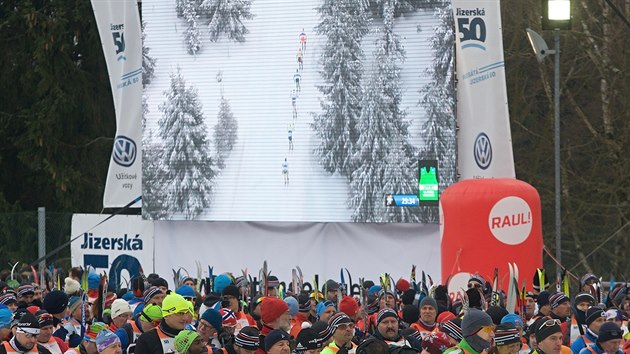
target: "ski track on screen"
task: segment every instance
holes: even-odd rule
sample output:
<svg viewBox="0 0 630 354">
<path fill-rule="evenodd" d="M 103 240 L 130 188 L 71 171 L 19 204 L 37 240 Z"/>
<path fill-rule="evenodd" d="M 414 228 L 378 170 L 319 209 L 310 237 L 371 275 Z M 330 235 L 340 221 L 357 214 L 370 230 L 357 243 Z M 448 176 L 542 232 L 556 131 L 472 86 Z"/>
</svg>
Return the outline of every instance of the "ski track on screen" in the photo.
<svg viewBox="0 0 630 354">
<path fill-rule="evenodd" d="M 229 101 L 238 125 L 238 140 L 225 162 L 225 168 L 216 180 L 210 207 L 197 217 L 203 220 L 345 222 L 350 220 L 351 211 L 347 208 L 348 184 L 344 177 L 328 174 L 319 165 L 312 151 L 318 143 L 309 125 L 312 121 L 312 113 L 320 111 L 319 99 L 321 95 L 316 86 L 321 84 L 319 57 L 326 38 L 315 33 L 314 29 L 320 20 L 316 10 L 319 0 L 289 1 L 253 1 L 251 10 L 255 19 L 243 21 L 249 30 L 244 43 L 235 43 L 223 38 L 217 42 L 210 42 L 203 23 L 199 25 L 202 35 L 202 48 L 196 56 L 187 55 L 183 37 L 185 22 L 176 16 L 174 0 L 150 0 L 143 2 L 143 19 L 146 23 L 146 44 L 150 49 L 150 55 L 157 59 L 154 79 L 145 90 L 148 96 L 147 129 L 151 130 L 155 140 L 159 130 L 157 122 L 161 116 L 158 106 L 164 101 L 163 93 L 170 84 L 169 74 L 179 66 L 187 85 L 196 87 L 203 106 L 204 117 L 210 139 L 216 123 L 220 100 L 220 87 L 215 78 L 220 70 L 223 74 L 224 95 Z M 421 97 L 417 91 L 428 79 L 422 74 L 431 61 L 428 40 L 433 31 L 427 25 L 418 33 L 415 26 L 432 18 L 432 9 L 397 19 L 397 29 L 407 52 L 407 60 L 403 63 L 401 76 L 405 88 L 402 106 L 408 113 L 407 118 L 413 122 L 410 131 L 414 145 L 419 146 L 419 128 L 427 113 L 417 104 Z M 289 152 L 287 127 L 293 121 L 290 93 L 294 87 L 293 76 L 297 67 L 297 50 L 300 45 L 298 37 L 303 28 L 308 36 L 303 68 L 301 90 L 297 103 L 298 115 L 293 133 L 294 149 Z M 364 39 L 365 63 L 364 79 L 369 78 L 375 35 L 371 34 Z M 285 187 L 282 174 L 282 163 L 286 157 L 289 164 L 289 184 Z"/>
</svg>

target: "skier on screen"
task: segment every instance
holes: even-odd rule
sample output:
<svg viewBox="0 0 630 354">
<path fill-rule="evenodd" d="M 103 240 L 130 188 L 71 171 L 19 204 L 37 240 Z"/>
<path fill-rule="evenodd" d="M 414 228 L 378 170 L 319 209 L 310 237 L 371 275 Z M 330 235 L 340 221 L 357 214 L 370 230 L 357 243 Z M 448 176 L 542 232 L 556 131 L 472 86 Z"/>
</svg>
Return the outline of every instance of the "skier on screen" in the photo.
<svg viewBox="0 0 630 354">
<path fill-rule="evenodd" d="M 307 35 L 306 34 L 303 28 L 302 31 L 299 35 L 299 39 L 301 46 L 303 52 L 305 52 L 306 48 Z"/>
<path fill-rule="evenodd" d="M 293 149 L 293 137 L 294 125 L 292 122 L 290 125 L 289 123 L 287 130 L 288 134 L 289 146 L 289 150 L 292 151 Z"/>
<path fill-rule="evenodd" d="M 291 99 L 293 114 L 293 119 L 297 119 L 297 94 L 296 90 L 292 90 L 290 95 Z"/>
<path fill-rule="evenodd" d="M 299 69 L 296 69 L 296 72 L 293 77 L 295 84 L 296 87 L 296 91 L 299 93 L 301 89 L 300 90 L 301 76 L 299 72 Z"/>
<path fill-rule="evenodd" d="M 287 158 L 285 158 L 283 163 L 282 164 L 282 173 L 284 178 L 284 182 L 285 186 L 289 184 L 289 175 Z"/>
<path fill-rule="evenodd" d="M 300 71 L 303 70 L 303 55 L 302 48 L 298 48 L 297 54 L 296 55 L 298 63 L 298 67 Z"/>
</svg>

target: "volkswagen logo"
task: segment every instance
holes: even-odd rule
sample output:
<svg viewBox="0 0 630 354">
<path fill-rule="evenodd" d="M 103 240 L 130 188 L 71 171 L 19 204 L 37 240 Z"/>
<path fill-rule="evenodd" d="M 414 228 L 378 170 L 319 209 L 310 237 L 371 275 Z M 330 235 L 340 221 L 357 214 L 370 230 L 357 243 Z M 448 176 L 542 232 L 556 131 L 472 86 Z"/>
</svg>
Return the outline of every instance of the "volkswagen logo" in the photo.
<svg viewBox="0 0 630 354">
<path fill-rule="evenodd" d="M 491 164 L 493 155 L 491 143 L 489 137 L 484 133 L 480 133 L 477 137 L 474 144 L 474 155 L 475 161 L 479 167 L 484 170 L 488 168 Z"/>
<path fill-rule="evenodd" d="M 135 161 L 137 153 L 136 143 L 131 139 L 121 135 L 116 137 L 112 154 L 113 161 L 124 167 L 128 167 L 132 165 Z"/>
</svg>

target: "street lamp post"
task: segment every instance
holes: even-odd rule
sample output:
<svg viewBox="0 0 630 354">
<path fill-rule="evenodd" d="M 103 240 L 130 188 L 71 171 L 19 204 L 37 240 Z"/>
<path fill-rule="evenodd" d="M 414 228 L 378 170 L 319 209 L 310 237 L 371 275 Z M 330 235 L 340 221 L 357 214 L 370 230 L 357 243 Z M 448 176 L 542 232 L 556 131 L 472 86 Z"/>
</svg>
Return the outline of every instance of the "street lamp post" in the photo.
<svg viewBox="0 0 630 354">
<path fill-rule="evenodd" d="M 554 153 L 555 159 L 554 163 L 555 183 L 555 256 L 557 261 L 556 270 L 557 279 L 561 278 L 561 228 L 562 224 L 561 213 L 561 177 L 560 164 L 561 160 L 560 153 L 560 29 L 570 29 L 570 24 L 571 14 L 570 10 L 571 6 L 570 0 L 542 0 L 543 4 L 543 29 L 553 29 L 554 41 L 554 50 L 549 50 L 545 41 L 539 34 L 529 28 L 526 30 L 528 38 L 536 55 L 538 61 L 542 62 L 546 56 L 554 54 Z"/>
</svg>

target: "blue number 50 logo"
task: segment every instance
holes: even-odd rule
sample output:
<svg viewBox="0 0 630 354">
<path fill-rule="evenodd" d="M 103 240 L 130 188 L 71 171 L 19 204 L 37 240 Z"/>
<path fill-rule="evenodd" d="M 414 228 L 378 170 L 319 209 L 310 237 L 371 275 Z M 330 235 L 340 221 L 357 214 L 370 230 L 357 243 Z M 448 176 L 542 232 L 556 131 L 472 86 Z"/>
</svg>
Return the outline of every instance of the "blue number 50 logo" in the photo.
<svg viewBox="0 0 630 354">
<path fill-rule="evenodd" d="M 481 49 L 485 51 L 486 49 L 484 44 L 486 39 L 486 27 L 485 22 L 482 18 L 476 17 L 471 19 L 463 17 L 465 18 L 458 18 L 458 30 L 460 33 L 460 41 L 462 44 L 462 49 L 471 48 L 469 47 L 477 48 Z M 473 43 L 467 42 L 472 41 Z"/>
</svg>

